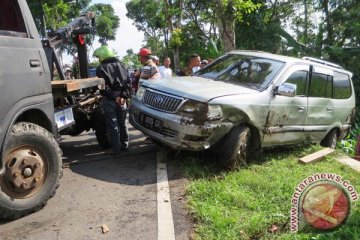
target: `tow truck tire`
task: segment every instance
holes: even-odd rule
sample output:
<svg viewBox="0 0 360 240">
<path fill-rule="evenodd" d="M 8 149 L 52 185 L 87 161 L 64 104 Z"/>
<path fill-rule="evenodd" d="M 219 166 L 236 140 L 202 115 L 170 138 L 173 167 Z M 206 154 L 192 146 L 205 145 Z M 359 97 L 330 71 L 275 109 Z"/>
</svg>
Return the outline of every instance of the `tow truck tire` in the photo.
<svg viewBox="0 0 360 240">
<path fill-rule="evenodd" d="M 93 121 L 94 129 L 97 141 L 98 141 L 98 145 L 103 149 L 108 149 L 111 147 L 109 139 L 107 132 L 106 124 L 105 119 L 105 114 L 102 103 L 100 103 L 93 113 Z"/>
<path fill-rule="evenodd" d="M 8 143 L 5 152 L 4 164 L 5 170 L 4 174 L 0 176 L 0 218 L 12 219 L 16 219 L 42 209 L 46 204 L 49 198 L 54 195 L 59 184 L 59 179 L 62 175 L 62 152 L 53 135 L 45 129 L 35 124 L 27 122 L 22 122 L 14 125 L 12 128 Z"/>
<path fill-rule="evenodd" d="M 226 136 L 220 147 L 221 151 L 220 150 L 221 154 L 218 158 L 222 166 L 227 169 L 231 170 L 238 169 L 242 165 L 246 164 L 248 158 L 249 150 L 249 146 L 251 138 L 251 129 L 243 125 L 240 126 L 233 128 Z"/>
</svg>

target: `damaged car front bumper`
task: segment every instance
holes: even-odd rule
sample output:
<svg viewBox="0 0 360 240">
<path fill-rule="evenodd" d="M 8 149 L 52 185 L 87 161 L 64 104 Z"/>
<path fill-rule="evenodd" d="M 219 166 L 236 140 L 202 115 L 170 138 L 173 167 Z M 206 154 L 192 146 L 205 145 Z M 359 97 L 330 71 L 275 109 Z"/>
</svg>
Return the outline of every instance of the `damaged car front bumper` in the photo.
<svg viewBox="0 0 360 240">
<path fill-rule="evenodd" d="M 131 103 L 129 119 L 130 123 L 137 129 L 148 135 L 152 138 L 174 149 L 184 149 L 192 151 L 200 151 L 211 147 L 233 127 L 233 124 L 229 122 L 224 122 L 220 120 L 213 120 L 213 121 L 204 119 L 202 123 L 196 120 L 196 115 L 194 118 L 175 113 L 163 112 L 145 105 L 138 99 L 134 98 Z"/>
</svg>

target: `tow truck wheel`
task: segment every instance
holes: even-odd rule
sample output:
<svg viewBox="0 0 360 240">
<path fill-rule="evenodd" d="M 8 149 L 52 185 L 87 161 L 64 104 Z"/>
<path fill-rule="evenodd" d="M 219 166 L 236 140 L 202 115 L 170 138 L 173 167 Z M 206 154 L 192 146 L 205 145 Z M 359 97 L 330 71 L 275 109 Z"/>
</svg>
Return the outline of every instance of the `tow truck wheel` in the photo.
<svg viewBox="0 0 360 240">
<path fill-rule="evenodd" d="M 99 146 L 103 149 L 108 149 L 111 147 L 108 134 L 107 133 L 105 118 L 105 114 L 102 103 L 99 103 L 98 107 L 95 110 L 93 114 L 93 124 L 96 137 Z"/>
<path fill-rule="evenodd" d="M 0 178 L 0 218 L 16 219 L 39 210 L 46 205 L 48 199 L 54 195 L 60 178 L 62 174 L 62 153 L 53 135 L 45 129 L 32 123 L 22 122 L 14 125 L 6 148 L 4 162 L 5 172 Z"/>
<path fill-rule="evenodd" d="M 242 165 L 246 164 L 248 158 L 250 141 L 251 139 L 251 130 L 247 127 L 243 125 L 236 127 L 229 132 L 222 143 L 221 150 L 222 148 L 221 155 L 219 160 L 223 167 L 231 170 L 239 168 Z"/>
</svg>

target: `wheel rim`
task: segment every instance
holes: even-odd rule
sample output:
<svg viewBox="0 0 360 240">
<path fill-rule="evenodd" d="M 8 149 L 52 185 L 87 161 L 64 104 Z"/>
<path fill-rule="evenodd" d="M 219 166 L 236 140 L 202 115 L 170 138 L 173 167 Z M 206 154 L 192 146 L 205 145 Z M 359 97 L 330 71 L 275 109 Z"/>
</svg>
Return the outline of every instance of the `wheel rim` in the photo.
<svg viewBox="0 0 360 240">
<path fill-rule="evenodd" d="M 11 150 L 6 156 L 5 163 L 6 172 L 0 179 L 0 185 L 2 190 L 9 196 L 13 198 L 20 199 L 28 198 L 36 194 L 44 183 L 46 178 L 48 167 L 48 162 L 45 156 L 38 149 L 31 146 L 21 146 Z"/>
</svg>

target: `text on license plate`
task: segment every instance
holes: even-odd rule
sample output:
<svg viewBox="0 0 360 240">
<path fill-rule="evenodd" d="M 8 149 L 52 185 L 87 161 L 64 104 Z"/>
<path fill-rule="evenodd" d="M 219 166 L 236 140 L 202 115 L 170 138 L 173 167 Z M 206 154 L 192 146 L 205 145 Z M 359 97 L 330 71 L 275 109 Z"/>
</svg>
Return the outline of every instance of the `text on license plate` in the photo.
<svg viewBox="0 0 360 240">
<path fill-rule="evenodd" d="M 140 113 L 140 119 L 139 117 L 140 123 L 140 124 L 148 128 L 152 129 L 156 131 L 161 131 L 162 127 L 162 121 L 147 115 L 142 113 Z"/>
</svg>

